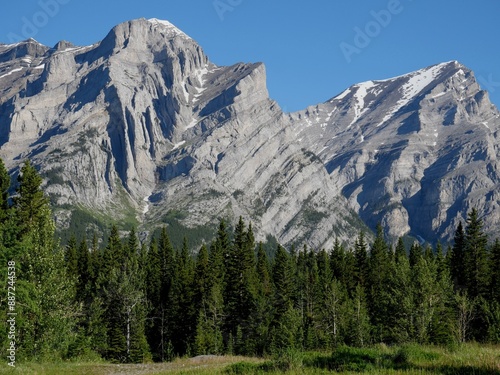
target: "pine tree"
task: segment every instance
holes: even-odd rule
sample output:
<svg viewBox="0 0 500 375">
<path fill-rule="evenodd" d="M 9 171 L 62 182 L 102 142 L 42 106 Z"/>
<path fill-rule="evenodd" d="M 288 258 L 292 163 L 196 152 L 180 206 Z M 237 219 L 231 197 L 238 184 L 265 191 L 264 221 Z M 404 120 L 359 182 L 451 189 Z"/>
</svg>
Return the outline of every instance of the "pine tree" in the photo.
<svg viewBox="0 0 500 375">
<path fill-rule="evenodd" d="M 253 231 L 250 224 L 248 232 L 241 216 L 238 223 L 235 228 L 233 245 L 228 249 L 225 261 L 225 289 L 224 298 L 226 310 L 226 332 L 231 334 L 236 339 L 238 326 L 240 330 L 242 337 L 246 342 L 249 347 L 253 347 L 254 343 L 252 339 L 254 333 L 252 330 L 251 317 L 254 312 L 257 289 L 257 280 L 255 272 L 255 247 Z M 244 354 L 241 350 L 247 351 L 247 348 L 235 346 L 236 354 Z"/>
<path fill-rule="evenodd" d="M 113 225 L 109 236 L 106 248 L 101 252 L 100 256 L 100 260 L 99 271 L 102 278 L 101 283 L 106 283 L 106 279 L 113 269 L 116 269 L 123 266 L 124 256 L 123 246 L 120 238 L 118 229 L 116 225 Z"/>
<path fill-rule="evenodd" d="M 90 256 L 88 247 L 85 238 L 83 238 L 78 248 L 77 253 L 77 262 L 78 276 L 76 296 L 77 300 L 82 301 L 86 298 L 87 294 L 87 285 L 89 285 L 91 281 L 90 266 Z"/>
<path fill-rule="evenodd" d="M 211 281 L 211 273 L 209 261 L 209 256 L 208 251 L 205 244 L 203 244 L 200 249 L 197 257 L 195 269 L 195 275 L 194 279 L 195 285 L 194 298 L 196 302 L 196 310 L 198 311 L 201 309 L 205 308 L 210 291 Z"/>
<path fill-rule="evenodd" d="M 126 246 L 116 249 L 119 239 L 114 238 L 112 233 L 107 249 L 112 255 L 121 254 L 121 258 L 111 257 L 112 263 L 117 262 L 111 270 L 104 284 L 104 294 L 106 302 L 106 318 L 108 342 L 107 351 L 107 357 L 113 360 L 121 362 L 140 362 L 149 357 L 149 349 L 146 341 L 145 330 L 145 323 L 146 313 L 143 307 L 145 303 L 143 266 L 139 263 L 140 255 L 138 249 L 138 242 L 135 234 L 135 230 L 131 230 Z"/>
<path fill-rule="evenodd" d="M 78 253 L 76 236 L 72 235 L 66 247 L 66 252 L 65 256 L 67 273 L 68 277 L 73 278 L 77 280 L 79 275 L 78 268 Z"/>
<path fill-rule="evenodd" d="M 208 292 L 202 305 L 198 312 L 198 316 L 194 343 L 194 347 L 197 354 L 222 354 L 224 350 L 223 338 L 224 308 L 222 292 L 222 278 L 213 276 L 208 285 Z M 216 245 L 212 246 L 213 250 L 210 255 L 214 254 Z M 202 255 L 200 252 L 199 260 L 201 263 Z"/>
<path fill-rule="evenodd" d="M 469 295 L 473 298 L 486 295 L 488 287 L 488 278 L 489 272 L 488 265 L 487 242 L 487 238 L 482 229 L 483 225 L 476 209 L 473 209 L 468 216 L 467 225 L 465 235 L 464 257 L 465 273 L 465 282 Z"/>
<path fill-rule="evenodd" d="M 434 261 L 435 257 L 434 251 L 430 245 L 427 245 L 424 251 L 424 258 L 428 260 L 429 261 Z"/>
<path fill-rule="evenodd" d="M 437 264 L 438 268 L 438 276 L 439 280 L 446 279 L 446 282 L 451 282 L 451 275 L 449 266 L 443 253 L 443 249 L 441 244 L 439 241 L 436 246 L 435 254 L 436 254 L 435 260 Z M 449 280 L 447 279 L 450 278 Z"/>
<path fill-rule="evenodd" d="M 4 223 L 7 219 L 9 212 L 10 207 L 8 197 L 9 199 L 9 190 L 11 183 L 11 179 L 9 174 L 2 159 L 0 157 L 0 223 Z"/>
<path fill-rule="evenodd" d="M 24 234 L 33 229 L 37 226 L 37 224 L 44 220 L 45 210 L 49 203 L 42 190 L 41 189 L 42 179 L 35 168 L 28 159 L 27 159 L 21 168 L 18 178 L 18 183 L 17 194 L 14 198 L 14 202 L 18 224 L 21 229 L 21 234 Z"/>
<path fill-rule="evenodd" d="M 384 329 L 385 321 L 388 315 L 387 306 L 387 302 L 383 297 L 385 290 L 386 278 L 388 273 L 390 261 L 388 254 L 388 247 L 384 239 L 382 226 L 378 225 L 376 237 L 371 249 L 369 263 L 369 271 L 368 282 L 369 288 L 367 292 L 369 309 L 372 320 L 374 338 L 381 341 L 384 341 Z"/>
<path fill-rule="evenodd" d="M 156 238 L 152 238 L 149 247 L 147 254 L 146 269 L 146 296 L 148 308 L 148 323 L 146 329 L 148 342 L 150 346 L 152 355 L 154 361 L 163 361 L 162 353 L 164 353 L 162 346 L 164 331 L 162 330 L 160 322 L 161 318 L 161 293 L 162 289 L 161 268 L 161 261 L 158 249 L 158 242 Z"/>
<path fill-rule="evenodd" d="M 28 160 L 21 169 L 21 173 L 18 179 L 19 185 L 17 189 L 18 195 L 15 202 L 16 218 L 22 225 L 20 253 L 17 254 L 15 260 L 19 265 L 17 276 L 16 293 L 23 302 L 18 305 L 18 314 L 17 327 L 19 334 L 19 354 L 33 358 L 63 357 L 76 338 L 75 331 L 76 316 L 80 313 L 74 303 L 74 295 L 75 287 L 73 278 L 68 278 L 66 272 L 64 253 L 54 238 L 55 226 L 49 206 L 41 188 L 42 179 Z"/>
<path fill-rule="evenodd" d="M 404 243 L 402 238 L 400 237 L 398 240 L 395 251 L 395 260 L 398 264 L 403 261 L 404 261 L 405 258 L 408 259 L 408 257 Z"/>
<path fill-rule="evenodd" d="M 273 286 L 270 273 L 270 267 L 266 252 L 264 250 L 262 243 L 259 243 L 257 256 L 256 271 L 257 279 L 255 305 L 254 313 L 251 315 L 250 323 L 253 329 L 254 353 L 261 355 L 263 354 L 267 345 L 267 338 L 272 317 L 272 310 L 268 307 L 272 304 Z"/>
<path fill-rule="evenodd" d="M 410 267 L 413 268 L 418 263 L 419 259 L 423 256 L 423 252 L 422 247 L 419 243 L 416 242 L 411 246 L 409 256 Z"/>
<path fill-rule="evenodd" d="M 323 337 L 321 338 L 329 349 L 343 343 L 349 324 L 350 311 L 349 310 L 347 292 L 344 285 L 336 279 L 321 286 L 321 292 L 319 300 L 318 323 L 318 331 L 320 331 Z"/>
<path fill-rule="evenodd" d="M 347 343 L 354 346 L 362 347 L 370 343 L 370 334 L 371 330 L 370 319 L 368 311 L 364 289 L 361 285 L 357 285 L 353 298 L 349 302 L 350 304 L 348 312 L 348 318 L 346 338 Z"/>
<path fill-rule="evenodd" d="M 227 228 L 223 219 L 219 223 L 216 239 L 212 244 L 210 251 L 210 265 L 213 273 L 213 277 L 218 279 L 222 285 L 225 275 L 225 260 L 229 250 L 230 245 L 229 241 L 229 237 L 227 232 Z"/>
<path fill-rule="evenodd" d="M 275 257 L 272 276 L 275 288 L 274 300 L 273 303 L 275 319 L 276 319 L 284 314 L 292 304 L 293 290 L 293 271 L 290 257 L 284 248 L 278 245 Z"/>
<path fill-rule="evenodd" d="M 301 342 L 301 338 L 302 334 L 301 329 L 301 317 L 298 311 L 289 304 L 282 315 L 276 316 L 276 320 L 271 328 L 269 344 L 269 352 L 280 355 L 287 350 L 292 349 L 302 349 Z"/>
<path fill-rule="evenodd" d="M 401 344 L 411 342 L 414 338 L 414 323 L 415 317 L 414 294 L 414 290 L 412 286 L 412 272 L 408 258 L 405 251 L 400 250 L 396 254 L 395 262 L 391 263 L 390 269 L 386 281 L 386 286 L 381 296 L 387 303 L 388 314 L 386 322 L 386 335 L 388 342 Z"/>
<path fill-rule="evenodd" d="M 242 278 L 243 276 L 241 253 L 242 255 L 245 239 L 245 225 L 241 216 L 235 228 L 234 235 L 234 242 L 232 246 L 227 246 L 224 259 L 225 265 L 224 286 L 224 291 L 225 313 L 227 317 L 225 327 L 227 334 L 231 333 L 234 337 L 236 333 L 236 328 L 240 321 L 244 317 L 240 316 L 242 312 L 240 309 L 240 293 L 242 292 L 243 282 Z"/>
<path fill-rule="evenodd" d="M 490 283 L 491 299 L 499 304 L 500 304 L 500 240 L 497 238 L 492 248 L 490 254 L 490 264 L 491 274 Z"/>
<path fill-rule="evenodd" d="M 267 255 L 264 250 L 262 242 L 260 242 L 258 248 L 256 270 L 259 283 L 259 294 L 266 296 L 270 296 L 272 292 L 272 283 L 270 273 L 270 267 Z"/>
<path fill-rule="evenodd" d="M 438 267 L 436 262 L 425 257 L 421 257 L 413 269 L 413 286 L 415 293 L 415 339 L 421 344 L 426 344 L 433 341 L 433 335 L 439 334 L 440 328 L 435 325 L 437 316 L 439 312 L 444 312 L 443 307 L 446 302 L 447 294 L 443 289 L 443 285 L 438 278 Z M 442 324 L 447 324 L 445 320 Z"/>
<path fill-rule="evenodd" d="M 182 355 L 189 354 L 190 349 L 195 336 L 196 322 L 196 312 L 192 303 L 194 292 L 193 280 L 194 270 L 192 259 L 189 254 L 187 239 L 184 237 L 182 249 L 177 253 L 175 271 L 172 284 L 171 321 L 172 325 L 171 332 L 171 338 L 174 349 L 178 354 Z"/>
<path fill-rule="evenodd" d="M 359 284 L 365 288 L 368 275 L 368 260 L 367 245 L 365 241 L 364 233 L 360 232 L 355 244 L 354 255 L 356 259 L 355 276 L 355 280 L 356 284 Z"/>
<path fill-rule="evenodd" d="M 466 283 L 465 276 L 466 276 L 465 265 L 465 233 L 461 222 L 459 222 L 458 226 L 455 232 L 454 241 L 450 258 L 450 266 L 451 276 L 456 288 L 464 288 Z"/>
<path fill-rule="evenodd" d="M 430 339 L 433 344 L 446 345 L 455 342 L 453 330 L 455 325 L 454 294 L 453 285 L 448 267 L 442 255 L 442 251 L 439 242 L 437 248 L 437 256 L 435 260 L 436 268 L 436 285 L 438 289 L 438 299 L 435 303 L 435 312 L 431 324 L 430 335 Z"/>
<path fill-rule="evenodd" d="M 146 291 L 148 300 L 149 309 L 148 320 L 147 335 L 154 361 L 163 361 L 172 359 L 172 349 L 170 340 L 172 324 L 173 313 L 171 308 L 173 297 L 172 285 L 175 272 L 174 253 L 166 228 L 163 226 L 158 240 L 152 240 L 150 246 L 147 257 L 148 261 L 147 270 L 148 274 L 147 279 L 147 287 Z"/>
<path fill-rule="evenodd" d="M 319 283 L 320 281 L 319 270 L 315 254 L 311 249 L 305 255 L 305 262 L 303 272 L 304 277 L 302 281 L 302 290 L 300 303 L 301 309 L 303 332 L 304 337 L 303 346 L 307 349 L 312 349 L 317 347 L 318 343 L 318 333 L 315 326 L 318 319 L 318 313 L 320 309 L 318 303 L 321 298 L 320 286 Z"/>
<path fill-rule="evenodd" d="M 345 286 L 349 294 L 349 295 L 353 295 L 357 285 L 354 276 L 355 275 L 356 259 L 352 251 L 347 251 L 340 243 L 336 238 L 335 243 L 330 255 L 330 267 L 334 278 L 341 282 L 341 284 Z"/>
</svg>

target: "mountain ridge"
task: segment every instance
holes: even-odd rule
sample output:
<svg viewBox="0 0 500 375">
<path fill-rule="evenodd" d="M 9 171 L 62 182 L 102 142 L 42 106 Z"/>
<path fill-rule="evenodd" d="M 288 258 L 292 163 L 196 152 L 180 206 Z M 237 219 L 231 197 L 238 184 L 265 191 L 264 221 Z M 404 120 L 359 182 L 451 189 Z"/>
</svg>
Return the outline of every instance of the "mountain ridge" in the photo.
<svg viewBox="0 0 500 375">
<path fill-rule="evenodd" d="M 166 212 L 184 212 L 181 222 L 187 226 L 203 225 L 219 217 L 245 216 L 267 235 L 275 236 L 282 243 L 308 242 L 312 247 L 331 246 L 335 236 L 347 241 L 362 225 L 355 212 L 371 227 L 382 221 L 392 238 L 411 233 L 431 240 L 450 239 L 454 227 L 473 206 L 484 207 L 489 214 L 485 229 L 493 233 L 498 222 L 498 144 L 499 114 L 468 69 L 454 60 L 396 77 L 356 84 L 325 102 L 294 113 L 283 113 L 278 104 L 268 97 L 265 66 L 260 63 L 219 67 L 212 63 L 193 39 L 167 21 L 139 19 L 116 25 L 100 43 L 80 48 L 63 41 L 51 49 L 34 41 L 0 46 L 0 154 L 14 174 L 22 158 L 32 157 L 45 177 L 47 191 L 57 207 L 81 206 L 119 216 L 132 211 L 138 222 L 162 223 Z M 60 225 L 67 225 L 72 209 L 56 209 Z M 420 216 L 430 217 L 431 226 L 421 224 Z M 450 169 L 452 165 L 464 172 L 456 177 Z M 438 160 L 445 161 L 446 167 L 438 173 Z M 466 170 L 472 160 L 478 167 Z M 477 175 L 485 170 L 487 178 Z M 477 132 L 475 124 L 485 128 Z M 437 172 L 439 179 L 430 179 Z"/>
</svg>

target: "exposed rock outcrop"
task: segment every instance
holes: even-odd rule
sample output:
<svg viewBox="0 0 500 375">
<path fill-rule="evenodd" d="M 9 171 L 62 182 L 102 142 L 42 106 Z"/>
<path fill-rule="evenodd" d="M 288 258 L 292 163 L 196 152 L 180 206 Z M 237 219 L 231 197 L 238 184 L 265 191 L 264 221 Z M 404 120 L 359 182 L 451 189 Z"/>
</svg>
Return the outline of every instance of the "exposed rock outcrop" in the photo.
<svg viewBox="0 0 500 375">
<path fill-rule="evenodd" d="M 473 206 L 483 211 L 486 231 L 498 235 L 499 210 L 499 145 L 500 115 L 475 80 L 472 72 L 457 62 L 444 63 L 392 79 L 357 84 L 327 102 L 293 114 L 285 114 L 267 95 L 265 65 L 240 63 L 229 67 L 214 66 L 196 42 L 167 21 L 138 19 L 118 25 L 98 44 L 80 48 L 63 41 L 51 49 L 31 40 L 13 45 L 0 45 L 0 154 L 13 173 L 25 157 L 32 158 L 45 178 L 46 188 L 57 208 L 58 222 L 63 226 L 75 205 L 115 217 L 132 213 L 149 227 L 161 223 L 167 211 L 182 212 L 181 223 L 194 228 L 222 217 L 245 216 L 263 236 L 271 235 L 286 244 L 306 242 L 317 248 L 330 245 L 336 237 L 347 241 L 363 226 L 357 214 L 370 226 L 382 221 L 392 238 L 410 233 L 430 240 L 449 239 L 458 223 Z"/>
</svg>

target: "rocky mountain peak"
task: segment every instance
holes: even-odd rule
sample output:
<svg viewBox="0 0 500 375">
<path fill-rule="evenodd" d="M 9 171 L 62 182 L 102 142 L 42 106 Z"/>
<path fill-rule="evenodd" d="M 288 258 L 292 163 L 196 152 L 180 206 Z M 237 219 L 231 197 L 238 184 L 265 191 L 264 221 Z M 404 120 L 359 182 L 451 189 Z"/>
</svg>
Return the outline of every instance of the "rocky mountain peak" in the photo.
<svg viewBox="0 0 500 375">
<path fill-rule="evenodd" d="M 193 228 L 212 223 L 221 217 L 242 216 L 261 232 L 287 244 L 306 242 L 315 247 L 330 246 L 335 237 L 347 240 L 364 226 L 359 217 L 372 228 L 381 221 L 391 238 L 409 234 L 433 241 L 451 238 L 455 226 L 473 206 L 489 214 L 484 227 L 494 234 L 500 217 L 500 171 L 499 158 L 500 114 L 477 84 L 473 72 L 456 61 L 434 65 L 405 75 L 355 84 L 330 100 L 286 116 L 267 93 L 265 67 L 262 63 L 219 66 L 212 64 L 196 42 L 167 21 L 139 19 L 116 25 L 101 42 L 81 48 L 62 41 L 52 49 L 33 41 L 0 46 L 0 155 L 13 172 L 26 156 L 32 158 L 46 180 L 46 189 L 55 205 L 59 226 L 69 225 L 74 207 L 152 226 L 167 223 Z"/>
<path fill-rule="evenodd" d="M 433 241 L 437 238 L 449 241 L 459 220 L 465 221 L 467 209 L 485 204 L 484 199 L 474 198 L 469 190 L 478 180 L 486 190 L 495 190 L 498 184 L 496 175 L 484 178 L 482 173 L 468 168 L 466 160 L 473 160 L 477 154 L 483 155 L 480 169 L 496 170 L 499 150 L 494 144 L 500 128 L 499 113 L 489 100 L 486 92 L 481 90 L 471 70 L 456 61 L 450 61 L 393 78 L 365 82 L 354 85 L 325 103 L 291 115 L 302 142 L 319 155 L 336 184 L 339 193 L 347 197 L 351 205 L 371 227 L 380 221 L 388 230 L 388 235 L 393 238 L 410 233 Z M 468 183 L 458 180 L 456 168 L 463 168 L 461 177 Z M 421 221 L 421 215 L 434 219 Z M 490 202 L 493 206 L 498 207 L 498 202 Z"/>
<path fill-rule="evenodd" d="M 160 20 L 155 18 L 148 19 L 148 21 L 156 27 L 161 29 L 161 30 L 165 32 L 166 35 L 171 35 L 171 37 L 175 37 L 179 36 L 184 38 L 191 39 L 191 38 L 178 28 L 168 21 L 164 20 Z"/>
</svg>

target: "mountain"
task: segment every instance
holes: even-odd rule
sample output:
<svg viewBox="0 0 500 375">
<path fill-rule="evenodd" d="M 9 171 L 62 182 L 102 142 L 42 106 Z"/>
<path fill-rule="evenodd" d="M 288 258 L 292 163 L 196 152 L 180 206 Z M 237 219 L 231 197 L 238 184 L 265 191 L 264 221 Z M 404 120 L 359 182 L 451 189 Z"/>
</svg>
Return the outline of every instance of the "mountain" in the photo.
<svg viewBox="0 0 500 375">
<path fill-rule="evenodd" d="M 475 207 L 482 211 L 486 231 L 494 235 L 500 234 L 498 224 L 500 220 L 500 166 L 499 159 L 500 113 L 491 103 L 486 92 L 481 90 L 475 79 L 473 72 L 457 62 L 453 61 L 432 66 L 412 73 L 386 80 L 364 82 L 353 86 L 327 102 L 290 116 L 305 145 L 320 157 L 334 182 L 338 193 L 346 197 L 365 222 L 372 227 L 381 221 L 392 239 L 409 233 L 433 241 L 437 239 L 451 240 L 458 222 L 466 220 L 466 213 Z"/>
<path fill-rule="evenodd" d="M 459 220 L 464 220 L 467 210 L 475 206 L 483 212 L 487 232 L 498 235 L 498 161 L 499 113 L 475 81 L 472 71 L 454 61 L 391 79 L 357 84 L 327 102 L 297 113 L 285 114 L 267 93 L 265 65 L 240 63 L 223 68 L 212 64 L 196 42 L 167 21 L 138 19 L 117 26 L 99 43 L 81 48 L 64 41 L 51 48 L 30 40 L 12 45 L 0 45 L 0 154 L 14 175 L 24 158 L 31 158 L 44 177 L 60 228 L 65 228 L 90 217 L 103 221 L 110 219 L 151 228 L 166 223 L 192 229 L 209 227 L 221 217 L 233 218 L 242 214 L 258 231 L 285 244 L 306 242 L 313 247 L 330 246 L 336 237 L 348 241 L 366 223 L 371 227 L 382 221 L 391 237 L 409 234 L 431 240 L 450 238 Z"/>
</svg>

